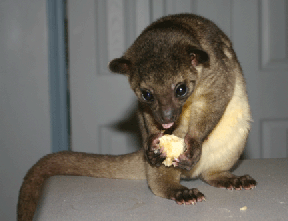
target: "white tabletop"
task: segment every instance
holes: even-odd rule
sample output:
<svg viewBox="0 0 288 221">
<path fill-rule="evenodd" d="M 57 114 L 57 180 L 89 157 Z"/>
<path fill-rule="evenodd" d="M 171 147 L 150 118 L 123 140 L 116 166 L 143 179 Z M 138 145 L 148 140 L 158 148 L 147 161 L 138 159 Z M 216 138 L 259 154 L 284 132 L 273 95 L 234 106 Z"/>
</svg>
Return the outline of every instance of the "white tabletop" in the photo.
<svg viewBox="0 0 288 221">
<path fill-rule="evenodd" d="M 204 221 L 214 220 L 288 220 L 288 159 L 265 159 L 260 160 L 246 160 L 240 163 L 239 167 L 235 170 L 235 174 L 240 175 L 248 174 L 257 180 L 257 188 L 252 190 L 231 191 L 212 187 L 200 180 L 183 181 L 182 184 L 190 188 L 197 188 L 206 196 L 206 202 L 197 203 L 196 205 L 177 205 L 174 201 L 156 197 L 148 188 L 146 180 L 139 181 L 69 176 L 56 176 L 49 179 L 44 186 L 41 199 L 34 217 L 34 221 L 77 221 L 81 220 L 85 221 L 98 220 L 155 220 L 159 221 L 164 220 L 206 220 Z M 247 206 L 246 210 L 240 209 Z"/>
</svg>

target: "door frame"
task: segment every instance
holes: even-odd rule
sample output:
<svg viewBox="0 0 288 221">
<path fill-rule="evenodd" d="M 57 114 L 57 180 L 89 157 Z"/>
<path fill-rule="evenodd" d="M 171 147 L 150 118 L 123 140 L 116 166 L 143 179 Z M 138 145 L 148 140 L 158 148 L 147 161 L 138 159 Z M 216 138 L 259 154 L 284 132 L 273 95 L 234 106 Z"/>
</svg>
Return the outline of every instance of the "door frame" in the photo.
<svg viewBox="0 0 288 221">
<path fill-rule="evenodd" d="M 66 7 L 66 0 L 47 0 L 48 34 L 48 45 L 49 55 L 48 60 L 49 74 L 50 102 L 51 131 L 51 151 L 56 152 L 70 149 L 69 140 L 70 140 L 69 136 L 70 132 L 69 125 L 69 101 L 68 96 L 67 73 L 67 63 L 66 46 L 65 29 Z"/>
</svg>

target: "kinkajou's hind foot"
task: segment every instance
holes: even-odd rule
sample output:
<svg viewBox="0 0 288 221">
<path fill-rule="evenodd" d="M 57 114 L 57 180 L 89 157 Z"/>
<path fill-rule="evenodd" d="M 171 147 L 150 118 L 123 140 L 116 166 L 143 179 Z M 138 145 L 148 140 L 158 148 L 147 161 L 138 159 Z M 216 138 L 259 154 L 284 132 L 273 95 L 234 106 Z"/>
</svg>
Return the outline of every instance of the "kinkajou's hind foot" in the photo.
<svg viewBox="0 0 288 221">
<path fill-rule="evenodd" d="M 233 190 L 233 189 L 237 190 L 241 190 L 243 189 L 248 190 L 252 189 L 256 187 L 256 182 L 252 177 L 248 175 L 240 176 L 236 176 L 228 172 L 224 172 L 214 175 L 216 174 L 211 175 L 210 179 L 206 179 L 208 178 L 206 177 L 203 179 L 209 184 L 216 187 L 221 188 L 225 188 L 229 190 Z"/>
<path fill-rule="evenodd" d="M 171 199 L 176 201 L 177 204 L 182 205 L 182 204 L 189 205 L 193 204 L 193 206 L 196 202 L 200 202 L 205 201 L 205 197 L 204 196 L 197 188 L 190 189 L 186 189 L 182 188 L 184 189 L 175 190 L 174 196 L 171 197 Z"/>
<path fill-rule="evenodd" d="M 229 190 L 234 190 L 232 189 L 239 190 L 243 190 L 241 189 L 249 190 L 254 188 L 255 186 L 256 188 L 256 182 L 253 178 L 248 175 L 243 175 L 245 176 L 240 176 L 232 178 L 228 178 L 223 180 L 216 181 L 215 185 L 216 184 L 221 188 L 225 188 Z"/>
</svg>

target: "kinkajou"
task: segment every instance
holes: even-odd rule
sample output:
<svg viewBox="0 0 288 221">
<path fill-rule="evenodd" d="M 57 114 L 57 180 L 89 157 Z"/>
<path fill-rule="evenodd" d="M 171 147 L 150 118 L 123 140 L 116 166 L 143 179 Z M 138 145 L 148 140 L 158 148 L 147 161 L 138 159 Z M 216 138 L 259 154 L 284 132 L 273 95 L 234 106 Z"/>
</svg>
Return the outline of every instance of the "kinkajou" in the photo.
<svg viewBox="0 0 288 221">
<path fill-rule="evenodd" d="M 161 18 L 147 27 L 121 57 L 113 60 L 109 63 L 109 69 L 113 72 L 127 76 L 129 82 L 139 101 L 138 117 L 143 140 L 143 147 L 135 153 L 118 156 L 114 156 L 69 152 L 61 152 L 48 155 L 42 158 L 30 169 L 25 177 L 19 194 L 18 211 L 18 221 L 31 221 L 38 201 L 41 186 L 46 178 L 55 175 L 73 175 L 112 178 L 135 179 L 147 179 L 149 187 L 155 195 L 176 201 L 177 204 L 193 204 L 204 200 L 204 196 L 198 189 L 190 189 L 180 184 L 180 178 L 200 178 L 212 186 L 230 189 L 253 189 L 256 185 L 256 181 L 248 175 L 236 176 L 229 171 L 239 158 L 244 148 L 249 131 L 251 118 L 245 83 L 240 65 L 228 37 L 212 22 L 202 17 L 190 14 L 179 14 Z M 159 146 L 159 138 L 165 134 L 171 134 L 184 139 L 186 146 L 185 152 L 173 160 L 173 167 L 166 167 L 162 163 L 165 159 L 165 152 Z"/>
</svg>

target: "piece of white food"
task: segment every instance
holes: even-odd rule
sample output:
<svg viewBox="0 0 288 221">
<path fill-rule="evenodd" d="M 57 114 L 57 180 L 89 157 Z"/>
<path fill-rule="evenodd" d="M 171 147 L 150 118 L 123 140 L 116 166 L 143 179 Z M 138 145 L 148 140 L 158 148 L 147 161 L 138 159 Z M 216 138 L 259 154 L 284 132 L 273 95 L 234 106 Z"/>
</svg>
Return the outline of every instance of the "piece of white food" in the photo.
<svg viewBox="0 0 288 221">
<path fill-rule="evenodd" d="M 185 143 L 183 138 L 180 138 L 172 134 L 173 135 L 169 135 L 167 134 L 158 139 L 160 140 L 159 146 L 164 149 L 163 152 L 166 153 L 166 159 L 162 162 L 165 166 L 169 166 L 168 167 L 172 165 L 172 160 L 173 162 L 174 158 L 178 158 L 185 150 Z"/>
</svg>

